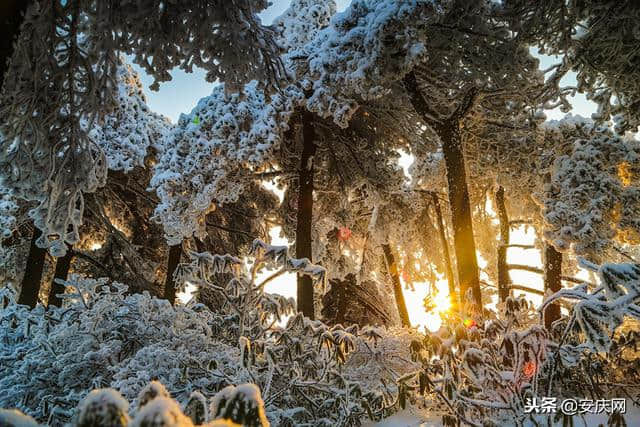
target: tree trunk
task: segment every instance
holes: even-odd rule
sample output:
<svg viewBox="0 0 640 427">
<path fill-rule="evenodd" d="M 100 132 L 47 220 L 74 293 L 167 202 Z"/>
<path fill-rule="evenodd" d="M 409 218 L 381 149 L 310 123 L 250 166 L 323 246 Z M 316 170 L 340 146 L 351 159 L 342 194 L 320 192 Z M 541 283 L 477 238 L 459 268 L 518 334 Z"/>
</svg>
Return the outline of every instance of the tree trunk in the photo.
<svg viewBox="0 0 640 427">
<path fill-rule="evenodd" d="M 50 288 L 47 302 L 48 306 L 55 306 L 60 307 L 62 303 L 62 299 L 56 295 L 65 293 L 65 286 L 56 282 L 56 279 L 66 280 L 69 272 L 74 253 L 71 247 L 68 247 L 66 254 L 62 257 L 57 259 L 54 275 Z"/>
<path fill-rule="evenodd" d="M 498 246 L 497 261 L 498 287 L 499 301 L 504 302 L 510 294 L 510 289 L 511 281 L 509 271 L 507 264 L 507 250 L 510 243 L 510 227 L 505 202 L 504 189 L 501 185 L 496 192 L 495 197 L 496 208 L 498 216 L 500 228 L 500 241 Z"/>
<path fill-rule="evenodd" d="M 455 289 L 455 281 L 449 249 L 448 241 L 446 237 L 444 223 L 437 194 L 434 192 L 431 193 L 434 205 L 438 227 L 439 235 L 443 252 L 443 256 L 445 263 L 445 270 L 449 291 L 449 296 L 451 303 L 451 308 L 455 310 L 459 303 Z"/>
<path fill-rule="evenodd" d="M 312 237 L 313 201 L 314 179 L 313 160 L 316 150 L 315 140 L 316 136 L 313 124 L 313 113 L 305 111 L 302 118 L 303 123 L 303 147 L 299 172 L 297 211 L 296 240 L 296 258 L 306 258 L 312 261 Z M 310 319 L 315 319 L 314 302 L 314 292 L 312 279 L 305 275 L 297 275 L 297 310 Z"/>
<path fill-rule="evenodd" d="M 482 308 L 479 276 L 473 232 L 471 210 L 466 178 L 465 163 L 460 130 L 460 122 L 474 103 L 477 92 L 473 87 L 466 95 L 454 113 L 447 118 L 443 118 L 436 112 L 432 110 L 420 91 L 415 74 L 411 72 L 404 76 L 404 85 L 414 108 L 424 121 L 432 127 L 441 140 L 447 174 L 449 200 L 452 220 L 454 247 L 461 302 L 466 302 L 466 291 L 471 288 L 473 300 L 478 309 Z"/>
<path fill-rule="evenodd" d="M 389 244 L 383 244 L 382 246 L 389 274 L 392 280 L 393 289 L 397 308 L 403 326 L 411 327 L 408 312 L 405 301 L 400 280 L 398 269 L 392 250 Z"/>
<path fill-rule="evenodd" d="M 2 89 L 8 68 L 9 68 L 9 62 L 13 56 L 15 44 L 19 34 L 21 26 L 24 20 L 24 16 L 30 1 L 26 0 L 3 0 L 0 4 L 0 27 L 3 35 L 0 39 L 0 93 L 2 93 Z"/>
<path fill-rule="evenodd" d="M 551 244 L 545 242 L 544 251 L 544 284 L 545 294 L 548 290 L 555 293 L 561 289 L 562 271 L 562 253 L 558 252 Z M 550 330 L 552 322 L 560 318 L 560 306 L 557 304 L 551 304 L 544 310 L 544 322 L 546 330 Z"/>
<path fill-rule="evenodd" d="M 18 303 L 30 306 L 32 308 L 36 306 L 38 298 L 43 271 L 46 253 L 46 249 L 41 248 L 36 245 L 37 239 L 41 236 L 41 232 L 38 228 L 34 226 L 34 230 L 31 242 L 20 292 Z"/>
<path fill-rule="evenodd" d="M 467 186 L 465 165 L 461 142 L 460 127 L 459 119 L 438 126 L 438 133 L 441 139 L 447 175 L 449 199 L 452 218 L 453 233 L 456 258 L 456 263 L 459 281 L 461 302 L 465 301 L 467 290 L 471 289 L 473 300 L 478 309 L 482 308 L 478 268 L 472 222 L 470 202 Z"/>
<path fill-rule="evenodd" d="M 174 277 L 175 270 L 180 262 L 182 251 L 182 245 L 178 244 L 169 247 L 169 250 L 166 276 L 164 288 L 164 298 L 169 301 L 172 305 L 175 304 L 176 293 Z"/>
</svg>

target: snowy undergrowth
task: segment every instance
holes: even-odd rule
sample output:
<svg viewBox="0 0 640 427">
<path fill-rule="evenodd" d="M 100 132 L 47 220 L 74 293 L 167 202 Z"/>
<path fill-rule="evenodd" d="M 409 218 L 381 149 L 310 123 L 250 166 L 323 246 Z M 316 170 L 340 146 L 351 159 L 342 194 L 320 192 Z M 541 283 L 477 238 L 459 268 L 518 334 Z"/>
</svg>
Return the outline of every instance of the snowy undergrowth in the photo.
<svg viewBox="0 0 640 427">
<path fill-rule="evenodd" d="M 256 240 L 251 268 L 230 255 L 192 254 L 193 262 L 181 266 L 177 275 L 180 283 L 186 281 L 218 290 L 226 302 L 214 311 L 199 303 L 173 306 L 148 294 L 128 294 L 125 285 L 73 275 L 66 283 L 68 288 L 62 308 L 37 306 L 33 311 L 16 304 L 12 293 L 6 288 L 2 290 L 0 318 L 0 407 L 18 409 L 42 422 L 59 425 L 73 418 L 79 403 L 91 390 L 108 387 L 115 389 L 135 408 L 140 404 L 138 395 L 145 385 L 155 378 L 165 385 L 174 399 L 183 403 L 196 391 L 210 398 L 227 386 L 254 383 L 261 391 L 268 419 L 274 425 L 356 425 L 369 414 L 378 419 L 396 410 L 398 399 L 397 378 L 418 367 L 410 358 L 409 343 L 418 335 L 410 331 L 334 326 L 295 315 L 281 328 L 276 320 L 294 312 L 293 300 L 263 292 L 265 283 L 256 283 L 257 272 L 267 268 L 277 275 L 290 271 L 310 275 L 321 284 L 325 270 L 306 261 L 289 257 L 287 248 L 270 246 Z"/>
<path fill-rule="evenodd" d="M 633 350 L 638 348 L 640 334 L 631 325 L 640 312 L 635 304 L 640 290 L 640 266 L 629 264 L 594 266 L 600 277 L 601 286 L 591 290 L 584 284 L 548 297 L 546 303 L 560 302 L 569 308 L 569 315 L 558 320 L 550 332 L 540 326 L 539 312 L 523 298 L 509 297 L 496 313 L 486 310 L 480 314 L 450 313 L 438 332 L 424 336 L 411 329 L 331 326 L 293 314 L 294 300 L 263 292 L 267 282 L 287 272 L 310 275 L 319 286 L 324 282 L 325 270 L 305 259 L 290 258 L 287 246 L 272 246 L 255 240 L 251 264 L 232 256 L 191 253 L 192 262 L 181 265 L 176 275 L 178 284 L 189 283 L 219 291 L 222 303 L 215 311 L 199 303 L 173 306 L 146 293 L 130 295 L 122 284 L 74 276 L 66 283 L 72 292 L 66 293 L 64 307 L 29 310 L 16 304 L 8 288 L 0 296 L 0 390 L 0 407 L 15 408 L 55 426 L 77 417 L 78 403 L 93 389 L 113 387 L 136 409 L 146 402 L 139 393 L 154 378 L 165 384 L 170 395 L 185 407 L 196 392 L 221 404 L 214 396 L 231 386 L 252 383 L 260 390 L 267 418 L 272 425 L 359 425 L 367 420 L 380 421 L 405 408 L 416 408 L 448 427 L 464 423 L 474 426 L 509 425 L 523 426 L 538 423 L 569 422 L 567 417 L 526 414 L 527 399 L 548 397 L 582 399 L 628 398 L 630 408 L 640 388 L 639 361 Z M 263 282 L 256 281 L 263 269 L 271 273 Z M 290 314 L 285 326 L 279 320 Z"/>
<path fill-rule="evenodd" d="M 399 379 L 400 407 L 423 407 L 442 411 L 442 426 L 505 426 L 574 425 L 580 419 L 596 420 L 595 414 L 580 410 L 572 414 L 563 414 L 560 409 L 543 414 L 525 408 L 535 399 L 539 402 L 546 398 L 554 399 L 558 405 L 566 399 L 580 400 L 625 399 L 627 410 L 637 415 L 637 394 L 640 389 L 639 362 L 637 355 L 639 309 L 635 303 L 639 298 L 640 264 L 604 264 L 600 266 L 583 262 L 585 266 L 597 271 L 601 285 L 593 289 L 584 284 L 549 295 L 537 311 L 522 297 L 510 297 L 500 305 L 497 315 L 485 310 L 483 316 L 452 314 L 439 331 L 411 344 L 413 358 L 421 363 L 422 368 Z M 568 315 L 554 322 L 550 332 L 540 325 L 539 314 L 550 303 L 562 303 L 568 309 Z M 598 414 L 611 426 L 632 425 L 629 416 L 614 412 Z"/>
</svg>

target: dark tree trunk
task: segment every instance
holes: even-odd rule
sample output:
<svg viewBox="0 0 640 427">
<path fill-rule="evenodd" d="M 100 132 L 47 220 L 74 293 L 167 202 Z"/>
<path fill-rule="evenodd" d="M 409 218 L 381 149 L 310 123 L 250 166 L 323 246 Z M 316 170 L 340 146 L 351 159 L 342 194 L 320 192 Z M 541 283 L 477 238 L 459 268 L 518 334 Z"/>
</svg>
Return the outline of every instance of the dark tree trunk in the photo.
<svg viewBox="0 0 640 427">
<path fill-rule="evenodd" d="M 166 276 L 164 288 L 164 298 L 169 301 L 172 305 L 175 303 L 176 293 L 174 277 L 175 270 L 180 262 L 182 251 L 182 245 L 178 244 L 169 247 L 169 250 Z"/>
<path fill-rule="evenodd" d="M 4 0 L 0 2 L 0 25 L 2 37 L 0 37 L 0 93 L 2 93 L 6 73 L 9 67 L 9 62 L 13 56 L 15 44 L 19 34 L 21 25 L 24 20 L 24 16 L 30 1 L 26 0 Z"/>
<path fill-rule="evenodd" d="M 504 189 L 501 185 L 496 192 L 495 197 L 496 207 L 499 221 L 500 231 L 500 241 L 498 247 L 497 259 L 498 291 L 500 302 L 504 302 L 510 294 L 510 287 L 511 283 L 509 271 L 507 263 L 507 250 L 510 243 L 510 228 L 508 216 L 505 203 Z"/>
<path fill-rule="evenodd" d="M 551 244 L 545 242 L 544 251 L 544 287 L 545 291 L 557 292 L 561 289 L 562 271 L 562 253 L 558 252 Z M 550 330 L 552 322 L 560 318 L 560 306 L 557 304 L 551 304 L 544 310 L 544 322 L 546 330 Z"/>
<path fill-rule="evenodd" d="M 43 271 L 46 254 L 46 249 L 41 248 L 36 245 L 36 241 L 41 236 L 41 231 L 35 226 L 32 238 L 21 287 L 18 303 L 30 306 L 32 308 L 36 306 L 38 298 Z"/>
<path fill-rule="evenodd" d="M 439 235 L 445 263 L 445 270 L 449 291 L 449 296 L 451 303 L 451 307 L 455 310 L 459 303 L 457 297 L 455 289 L 455 279 L 449 249 L 448 241 L 445 232 L 445 228 L 440 205 L 437 194 L 434 192 L 431 193 L 434 205 L 438 227 Z"/>
<path fill-rule="evenodd" d="M 442 118 L 432 110 L 420 91 L 415 75 L 412 71 L 404 77 L 404 84 L 414 108 L 424 121 L 432 127 L 441 140 L 447 174 L 448 192 L 452 221 L 454 247 L 461 302 L 465 302 L 467 289 L 471 289 L 473 300 L 478 309 L 482 309 L 479 275 L 472 222 L 471 210 L 466 178 L 465 163 L 460 130 L 461 120 L 473 105 L 477 92 L 473 89 L 466 95 L 456 110 L 450 117 Z"/>
<path fill-rule="evenodd" d="M 297 211 L 296 240 L 296 258 L 307 258 L 312 262 L 312 234 L 314 177 L 313 162 L 313 157 L 316 151 L 315 138 L 315 130 L 313 126 L 313 114 L 305 111 L 302 118 L 303 122 L 303 147 L 299 175 L 299 181 Z M 310 319 L 315 319 L 314 304 L 314 292 L 312 279 L 305 275 L 297 275 L 297 310 Z"/>
<path fill-rule="evenodd" d="M 397 264 L 391 248 L 389 244 L 383 244 L 382 246 L 389 274 L 392 280 L 393 289 L 397 308 L 403 326 L 411 327 L 408 312 L 405 301 L 400 280 Z"/>
<path fill-rule="evenodd" d="M 200 253 L 206 252 L 206 247 L 204 242 L 198 238 L 194 236 L 194 240 L 197 251 Z"/>
<path fill-rule="evenodd" d="M 448 189 L 453 230 L 454 246 L 460 290 L 460 301 L 465 301 L 467 290 L 471 289 L 473 300 L 479 309 L 482 308 L 478 268 L 472 222 L 471 209 L 466 180 L 466 174 L 464 158 L 461 142 L 460 127 L 459 120 L 454 120 L 446 123 L 440 127 L 438 133 L 442 141 L 443 151 L 447 173 Z"/>
<path fill-rule="evenodd" d="M 48 306 L 52 305 L 60 307 L 62 303 L 62 299 L 56 295 L 65 293 L 65 286 L 56 282 L 56 279 L 66 280 L 69 272 L 74 253 L 71 247 L 67 247 L 67 253 L 62 257 L 57 259 L 54 275 L 50 288 L 47 302 Z"/>
</svg>

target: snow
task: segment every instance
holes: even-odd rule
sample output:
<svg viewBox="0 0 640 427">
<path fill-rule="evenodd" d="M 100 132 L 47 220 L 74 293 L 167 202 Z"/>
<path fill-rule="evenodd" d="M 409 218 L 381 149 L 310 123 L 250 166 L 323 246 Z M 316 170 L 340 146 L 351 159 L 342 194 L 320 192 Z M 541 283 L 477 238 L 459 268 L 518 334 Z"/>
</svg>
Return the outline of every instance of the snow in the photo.
<svg viewBox="0 0 640 427">
<path fill-rule="evenodd" d="M 112 405 L 119 410 L 123 412 L 128 412 L 128 403 L 116 390 L 108 388 L 106 389 L 92 390 L 80 404 L 78 408 L 81 413 L 94 405 Z"/>
<path fill-rule="evenodd" d="M 636 339 L 621 336 L 626 320 L 640 318 L 640 265 L 618 262 L 610 255 L 617 245 L 636 245 L 640 235 L 640 141 L 616 135 L 634 124 L 632 115 L 609 105 L 613 91 L 591 88 L 601 107 L 592 120 L 577 116 L 546 122 L 542 108 L 514 95 L 502 98 L 513 86 L 511 64 L 495 62 L 498 52 L 514 53 L 516 88 L 526 94 L 544 76 L 529 67 L 534 61 L 495 11 L 496 4 L 410 0 L 355 0 L 339 14 L 333 1 L 295 0 L 268 32 L 255 27 L 255 12 L 268 2 L 245 0 L 233 8 L 215 9 L 204 26 L 170 26 L 171 35 L 187 35 L 180 44 L 143 37 L 145 20 L 128 20 L 136 32 L 136 59 L 160 81 L 172 66 L 209 65 L 209 78 L 229 77 L 173 125 L 148 109 L 139 78 L 127 64 L 117 66 L 117 109 L 96 122 L 71 116 L 64 105 L 52 104 L 66 121 L 53 126 L 36 107 L 27 117 L 44 120 L 47 132 L 37 126 L 19 144 L 14 134 L 0 160 L 12 159 L 0 181 L 0 228 L 8 239 L 27 211 L 43 234 L 38 243 L 58 257 L 81 238 L 85 194 L 105 184 L 108 170 L 128 172 L 148 165 L 152 151 L 159 156 L 148 188 L 159 196 L 153 219 L 162 225 L 167 244 L 191 247 L 190 238 L 208 236 L 206 217 L 217 208 L 246 200 L 257 218 L 278 224 L 286 237 L 293 235 L 296 172 L 315 169 L 312 259 L 292 257 L 289 247 L 254 240 L 247 255 L 245 243 L 232 242 L 238 254 L 184 251 L 191 259 L 178 267 L 175 277 L 179 287 L 193 286 L 214 293 L 211 309 L 196 300 L 174 305 L 145 293 L 130 293 L 125 284 L 73 274 L 65 283 L 64 308 L 17 306 L 12 289 L 0 291 L 0 404 L 55 422 L 71 421 L 77 408 L 79 420 L 126 422 L 130 400 L 134 425 L 193 426 L 180 407 L 189 398 L 184 411 L 205 423 L 209 398 L 211 415 L 247 425 L 354 425 L 368 413 L 391 417 L 365 425 L 442 425 L 444 416 L 491 425 L 485 416 L 520 425 L 530 421 L 521 410 L 524 397 L 541 397 L 545 383 L 553 395 L 587 393 L 594 370 L 611 377 L 624 377 L 630 367 L 610 354 Z M 550 294 L 537 312 L 523 299 L 512 298 L 479 314 L 443 309 L 438 331 L 423 334 L 411 329 L 333 325 L 296 314 L 295 300 L 264 292 L 269 280 L 289 274 L 310 276 L 317 284 L 351 275 L 373 309 L 393 311 L 382 323 L 392 325 L 398 321 L 388 278 L 402 268 L 402 284 L 408 287 L 436 282 L 442 262 L 430 211 L 446 184 L 439 138 L 408 107 L 401 83 L 404 76 L 426 57 L 429 65 L 415 69 L 421 85 L 439 87 L 424 96 L 437 105 L 439 89 L 448 98 L 472 82 L 483 94 L 461 127 L 469 162 L 471 198 L 504 184 L 516 210 L 534 223 L 538 236 L 564 253 L 571 269 L 578 254 L 601 279 L 598 288 L 585 283 Z M 311 112 L 317 137 L 317 152 L 305 165 L 299 163 L 298 114 Z M 559 299 L 569 307 L 562 339 L 540 326 L 538 312 Z M 253 196 L 263 177 L 280 174 L 281 206 L 261 208 Z M 439 57 L 436 24 L 449 31 L 448 24 L 473 27 L 451 43 L 463 47 Z M 291 77 L 278 92 L 262 90 L 273 82 L 246 57 L 248 51 L 276 75 L 285 67 Z M 483 115 L 507 115 L 506 126 L 525 126 L 497 143 Z M 28 426 L 31 421 L 12 411 L 1 411 L 0 421 Z M 61 149 L 27 142 L 51 131 Z M 66 132 L 78 132 L 77 149 L 68 165 Z M 110 31 L 118 37 L 129 32 L 117 30 L 121 11 L 117 8 Z M 482 239 L 493 257 L 496 239 Z M 382 245 L 392 254 L 386 262 L 379 259 Z M 493 218 L 484 218 L 482 226 L 492 234 Z M 20 257 L 0 249 L 1 260 Z M 25 82 L 38 86 L 24 66 Z M 495 29 L 500 37 L 474 36 Z M 473 199 L 481 215 L 488 204 Z M 419 191 L 434 192 L 433 204 Z M 239 23 L 239 31 L 230 31 L 229 22 Z M 590 415 L 586 422 L 609 421 Z M 479 267 L 491 270 L 489 257 Z M 612 130 L 601 124 L 611 116 Z M 286 51 L 279 57 L 272 42 Z M 634 410 L 627 422 L 640 420 Z M 247 82 L 242 77 L 266 77 Z M 601 392 L 610 397 L 615 387 Z"/>
<path fill-rule="evenodd" d="M 436 427 L 442 427 L 442 415 L 435 415 L 426 410 L 411 406 L 396 413 L 389 417 L 377 422 L 369 421 L 363 423 L 363 427 Z"/>
<path fill-rule="evenodd" d="M 174 400 L 167 397 L 156 397 L 143 407 L 137 414 L 131 422 L 130 427 L 143 427 L 147 426 L 170 427 L 189 427 L 193 426 L 192 420 L 186 416 L 182 412 L 178 404 Z"/>
<path fill-rule="evenodd" d="M 221 418 L 230 419 L 236 422 L 243 424 L 251 418 L 248 417 L 257 418 L 258 425 L 265 427 L 269 427 L 269 423 L 264 412 L 264 403 L 261 396 L 259 388 L 253 384 L 243 384 L 236 386 L 230 385 L 218 392 L 211 401 L 210 410 L 211 414 L 217 418 Z"/>
<path fill-rule="evenodd" d="M 141 408 L 154 399 L 158 397 L 170 397 L 170 395 L 166 388 L 160 382 L 156 381 L 152 381 L 143 388 L 140 392 L 138 396 L 138 407 Z"/>
<path fill-rule="evenodd" d="M 13 409 L 12 410 L 6 409 L 0 409 L 0 426 L 7 427 L 36 427 L 40 425 L 32 418 L 26 415 L 17 410 Z"/>
<path fill-rule="evenodd" d="M 200 220 L 214 203 L 224 204 L 236 201 L 249 184 L 255 182 L 254 172 L 272 163 L 279 149 L 291 115 L 303 98 L 301 91 L 292 86 L 271 97 L 270 103 L 255 81 L 245 86 L 243 92 L 227 95 L 223 85 L 215 87 L 211 95 L 201 99 L 191 113 L 181 115 L 177 125 L 162 142 L 163 150 L 150 183 L 150 188 L 156 191 L 160 201 L 155 210 L 155 219 L 163 225 L 169 244 L 176 244 L 186 237 L 203 234 L 203 224 Z M 199 124 L 192 123 L 195 116 L 199 117 Z"/>
</svg>

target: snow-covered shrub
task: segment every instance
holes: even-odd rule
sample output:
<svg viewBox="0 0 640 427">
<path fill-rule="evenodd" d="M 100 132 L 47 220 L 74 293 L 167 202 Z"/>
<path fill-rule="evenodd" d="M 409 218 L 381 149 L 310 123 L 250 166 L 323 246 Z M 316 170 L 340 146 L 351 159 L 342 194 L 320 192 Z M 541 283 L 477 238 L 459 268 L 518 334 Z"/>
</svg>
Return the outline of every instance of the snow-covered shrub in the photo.
<svg viewBox="0 0 640 427">
<path fill-rule="evenodd" d="M 167 301 L 153 298 L 147 293 L 126 295 L 126 286 L 116 283 L 107 284 L 105 279 L 94 280 L 72 275 L 67 285 L 74 288 L 76 292 L 65 295 L 64 308 L 51 307 L 45 312 L 41 306 L 31 311 L 10 301 L 0 312 L 0 354 L 3 362 L 0 366 L 0 389 L 5 390 L 0 396 L 0 406 L 18 408 L 39 419 L 46 419 L 53 413 L 54 418 L 67 419 L 72 415 L 72 410 L 87 391 L 97 387 L 109 386 L 116 389 L 129 400 L 134 400 L 140 391 L 152 378 L 157 377 L 175 390 L 182 389 L 187 394 L 194 388 L 214 391 L 225 384 L 221 372 L 206 370 L 207 366 L 217 366 L 220 371 L 236 372 L 240 367 L 236 360 L 239 351 L 213 338 L 211 330 L 212 315 L 206 311 L 200 313 L 198 307 L 171 306 Z"/>
<path fill-rule="evenodd" d="M 114 389 L 93 389 L 80 403 L 77 409 L 77 414 L 72 423 L 73 427 L 190 427 L 196 425 L 205 425 L 209 427 L 224 427 L 245 426 L 270 427 L 264 412 L 264 403 L 261 398 L 259 389 L 253 384 L 244 384 L 237 387 L 228 386 L 211 398 L 211 408 L 217 408 L 214 416 L 210 418 L 206 411 L 207 399 L 200 394 L 196 400 L 203 406 L 202 415 L 197 422 L 188 416 L 189 404 L 188 402 L 183 411 L 178 403 L 170 397 L 163 385 L 155 380 L 143 389 L 143 393 L 153 391 L 159 393 L 143 405 L 135 410 L 132 421 L 128 414 L 129 403 Z M 17 410 L 0 409 L 0 427 L 33 427 L 38 425 L 34 419 Z"/>
<path fill-rule="evenodd" d="M 189 427 L 194 425 L 190 419 L 184 414 L 175 400 L 167 397 L 156 397 L 143 407 L 139 411 L 132 421 L 131 427 Z"/>
<path fill-rule="evenodd" d="M 539 425 L 552 419 L 547 415 L 524 412 L 528 399 L 557 398 L 559 403 L 563 398 L 611 398 L 620 396 L 620 382 L 629 385 L 632 389 L 639 386 L 637 373 L 620 380 L 623 364 L 615 354 L 595 353 L 597 341 L 609 339 L 614 330 L 603 328 L 594 333 L 593 326 L 613 320 L 601 318 L 606 313 L 601 304 L 592 308 L 599 311 L 597 316 L 583 320 L 592 329 L 581 332 L 572 328 L 574 318 L 581 315 L 579 308 L 575 307 L 568 319 L 560 319 L 566 324 L 565 334 L 550 333 L 540 326 L 538 311 L 544 310 L 545 304 L 536 310 L 522 297 L 509 297 L 499 308 L 498 316 L 487 316 L 491 312 L 485 311 L 484 320 L 477 315 L 450 314 L 439 331 L 411 344 L 413 358 L 422 364 L 422 368 L 401 378 L 399 383 L 402 406 L 409 400 L 427 405 L 444 413 L 442 422 L 446 426 L 455 426 L 461 423 L 472 426 L 497 425 Z M 614 274 L 618 286 L 624 286 L 625 278 L 637 282 L 637 271 L 630 272 L 628 267 L 610 265 L 601 267 L 600 272 L 604 282 L 606 274 Z M 626 334 L 623 339 L 615 338 L 617 349 L 637 345 L 637 339 Z M 562 290 L 549 299 L 547 303 L 566 297 L 576 297 L 578 291 Z M 629 315 L 636 317 L 631 306 Z M 614 310 L 610 310 L 610 315 L 615 317 Z"/>
<path fill-rule="evenodd" d="M 73 291 L 65 293 L 62 308 L 37 306 L 33 311 L 16 304 L 8 290 L 4 289 L 0 314 L 0 390 L 0 407 L 17 408 L 39 420 L 60 423 L 73 418 L 78 404 L 93 388 L 110 387 L 121 393 L 135 412 L 154 396 L 167 397 L 158 383 L 148 383 L 155 379 L 165 385 L 171 397 L 185 404 L 196 390 L 209 398 L 226 387 L 249 383 L 258 387 L 265 404 L 266 418 L 275 425 L 288 426 L 301 424 L 322 425 L 358 424 L 367 413 L 380 417 L 395 410 L 398 401 L 395 380 L 417 366 L 405 363 L 410 357 L 408 335 L 397 331 L 369 328 L 330 326 L 294 314 L 294 300 L 264 293 L 264 286 L 273 278 L 288 272 L 311 275 L 318 284 L 324 283 L 324 269 L 303 259 L 290 258 L 287 247 L 271 246 L 256 240 L 250 268 L 238 258 L 228 255 L 192 254 L 192 263 L 181 265 L 177 277 L 184 286 L 184 280 L 219 292 L 224 302 L 214 313 L 198 302 L 173 306 L 148 294 L 129 294 L 125 285 L 73 275 L 65 284 Z M 237 408 L 230 397 L 212 408 L 210 416 Z M 265 281 L 258 283 L 256 278 L 264 268 L 273 272 Z"/>
<path fill-rule="evenodd" d="M 636 304 L 640 299 L 640 264 L 604 264 L 599 267 L 583 261 L 583 265 L 590 267 L 597 272 L 601 280 L 601 285 L 595 289 L 590 291 L 586 283 L 574 287 L 560 290 L 545 300 L 543 307 L 559 300 L 575 300 L 570 322 L 576 322 L 584 334 L 587 347 L 594 352 L 608 352 L 612 344 L 612 338 L 617 328 L 622 325 L 625 316 L 640 320 L 640 307 Z"/>
<path fill-rule="evenodd" d="M 211 403 L 210 412 L 214 418 L 228 419 L 247 427 L 263 427 L 269 425 L 264 412 L 264 403 L 261 398 L 259 389 L 254 384 L 245 384 L 238 386 L 229 385 L 216 394 Z"/>
<path fill-rule="evenodd" d="M 209 419 L 209 414 L 207 404 L 207 399 L 200 393 L 196 391 L 192 393 L 184 408 L 184 413 L 191 419 L 193 423 L 197 425 L 202 424 Z"/>
<path fill-rule="evenodd" d="M 128 408 L 128 403 L 119 393 L 112 389 L 100 389 L 91 391 L 83 400 L 78 407 L 79 414 L 75 424 L 78 427 L 106 426 L 113 427 L 124 427 L 129 423 Z"/>
<path fill-rule="evenodd" d="M 12 410 L 0 409 L 0 425 L 4 427 L 38 427 L 38 424 L 33 418 L 26 415 L 17 410 Z"/>
<path fill-rule="evenodd" d="M 138 396 L 138 409 L 143 407 L 152 400 L 158 397 L 170 397 L 169 393 L 166 389 L 160 382 L 156 381 L 152 381 L 141 390 Z"/>
</svg>

